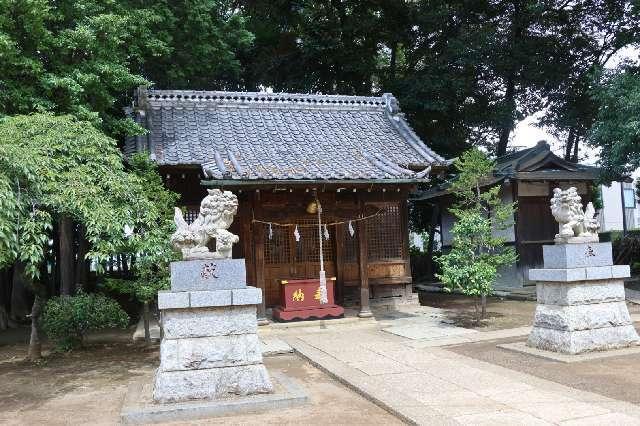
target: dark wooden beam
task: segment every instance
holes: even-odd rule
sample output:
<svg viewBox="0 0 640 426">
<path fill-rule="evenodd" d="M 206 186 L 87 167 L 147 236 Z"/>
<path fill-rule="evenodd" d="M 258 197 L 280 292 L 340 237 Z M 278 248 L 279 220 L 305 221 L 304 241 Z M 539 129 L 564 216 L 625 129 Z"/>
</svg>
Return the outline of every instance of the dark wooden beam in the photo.
<svg viewBox="0 0 640 426">
<path fill-rule="evenodd" d="M 59 243 L 59 251 L 60 255 L 59 259 L 60 267 L 60 295 L 71 295 L 75 292 L 74 269 L 75 263 L 73 243 L 73 222 L 68 216 L 61 216 L 58 221 Z"/>
<path fill-rule="evenodd" d="M 254 249 L 253 245 L 252 232 L 251 213 L 253 209 L 253 200 L 251 194 L 247 197 L 242 197 L 240 201 L 240 206 L 242 225 L 241 224 L 243 256 L 245 260 L 245 264 L 247 279 L 247 283 L 251 285 L 256 286 L 254 254 Z"/>
<path fill-rule="evenodd" d="M 261 304 L 258 305 L 257 309 L 258 325 L 264 325 L 268 324 L 268 320 L 266 317 L 266 300 L 265 269 L 264 246 L 264 233 L 262 229 L 262 225 L 253 223 L 251 227 L 251 231 L 254 243 L 254 252 L 253 252 L 255 271 L 255 286 L 261 289 L 263 295 Z M 260 211 L 260 194 L 255 192 L 253 200 L 254 213 L 257 216 Z"/>
<path fill-rule="evenodd" d="M 358 245 L 358 260 L 360 280 L 360 311 L 357 315 L 361 318 L 367 318 L 372 317 L 372 313 L 370 309 L 369 302 L 370 293 L 368 275 L 368 242 L 366 221 L 357 221 Z M 364 212 L 364 201 L 360 200 L 360 211 Z"/>
<path fill-rule="evenodd" d="M 335 226 L 335 234 L 334 238 L 335 244 L 336 276 L 335 298 L 339 304 L 343 304 L 344 300 L 344 294 L 343 290 L 344 284 L 344 253 L 345 235 L 344 224 L 339 224 Z"/>
</svg>

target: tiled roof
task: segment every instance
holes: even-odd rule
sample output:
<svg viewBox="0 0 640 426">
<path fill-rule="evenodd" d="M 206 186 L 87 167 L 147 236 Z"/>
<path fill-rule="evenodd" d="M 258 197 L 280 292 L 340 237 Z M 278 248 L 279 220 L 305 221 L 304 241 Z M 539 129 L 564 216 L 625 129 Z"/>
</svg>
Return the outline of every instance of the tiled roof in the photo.
<svg viewBox="0 0 640 426">
<path fill-rule="evenodd" d="M 494 173 L 497 176 L 504 176 L 521 177 L 529 175 L 533 173 L 542 174 L 554 174 L 558 176 L 570 176 L 574 179 L 595 179 L 599 172 L 598 168 L 577 163 L 570 162 L 554 154 L 547 142 L 540 141 L 533 147 L 514 152 L 497 158 L 496 163 L 496 169 Z"/>
<path fill-rule="evenodd" d="M 497 158 L 493 176 L 485 182 L 484 186 L 491 186 L 508 178 L 517 180 L 532 181 L 595 181 L 599 174 L 599 168 L 567 161 L 553 153 L 548 143 L 541 141 L 533 147 L 517 151 Z M 450 187 L 452 181 L 457 175 L 450 180 L 414 196 L 413 200 L 427 200 L 450 194 Z"/>
<path fill-rule="evenodd" d="M 319 180 L 426 179 L 431 165 L 446 165 L 447 161 L 429 149 L 415 134 L 404 119 L 393 96 L 389 94 L 378 97 L 257 93 L 141 90 L 138 95 L 138 102 L 135 119 L 149 130 L 149 134 L 128 140 L 125 149 L 125 155 L 146 148 L 160 165 L 200 165 L 208 179 L 244 180 Z"/>
</svg>

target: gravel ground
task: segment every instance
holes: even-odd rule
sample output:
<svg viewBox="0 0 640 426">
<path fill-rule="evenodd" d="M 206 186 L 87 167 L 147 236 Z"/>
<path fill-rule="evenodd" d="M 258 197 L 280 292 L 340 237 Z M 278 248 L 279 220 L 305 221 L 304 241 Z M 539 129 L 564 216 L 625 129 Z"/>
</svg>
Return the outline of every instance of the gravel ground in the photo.
<svg viewBox="0 0 640 426">
<path fill-rule="evenodd" d="M 116 343 L 112 344 L 94 344 L 85 349 L 63 354 L 49 354 L 42 363 L 37 365 L 23 361 L 26 350 L 25 344 L 0 345 L 0 381 L 2 389 L 0 396 L 0 424 L 18 425 L 33 424 L 61 425 L 66 424 L 119 425 L 119 414 L 129 380 L 132 376 L 147 376 L 150 380 L 155 366 L 159 363 L 157 345 L 149 347 L 133 344 Z M 382 409 L 348 389 L 295 355 L 290 354 L 265 358 L 265 364 L 270 371 L 277 372 L 296 378 L 309 394 L 311 403 L 289 409 L 255 414 L 221 417 L 187 424 L 261 425 L 266 424 L 299 425 L 341 424 L 400 425 L 400 421 Z"/>
<path fill-rule="evenodd" d="M 444 309 L 448 318 L 457 326 L 488 331 L 521 327 L 531 325 L 536 305 L 536 301 L 529 301 L 509 300 L 496 297 L 487 298 L 487 318 L 479 323 L 475 323 L 474 298 L 456 294 L 428 292 L 419 292 L 420 305 Z"/>
<path fill-rule="evenodd" d="M 497 344 L 514 342 L 524 340 L 520 338 L 475 343 L 448 347 L 445 349 L 479 360 L 529 374 L 578 389 L 595 393 L 612 398 L 640 405 L 640 354 L 604 358 L 576 363 L 565 363 L 547 360 L 528 355 L 510 351 L 496 347 Z M 636 329 L 640 329 L 640 323 L 635 323 Z"/>
</svg>

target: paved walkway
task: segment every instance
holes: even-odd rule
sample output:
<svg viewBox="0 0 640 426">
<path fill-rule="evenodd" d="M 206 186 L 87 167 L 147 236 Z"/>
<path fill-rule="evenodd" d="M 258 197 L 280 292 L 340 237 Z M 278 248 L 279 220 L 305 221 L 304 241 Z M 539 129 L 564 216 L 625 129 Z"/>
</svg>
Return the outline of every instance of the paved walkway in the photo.
<svg viewBox="0 0 640 426">
<path fill-rule="evenodd" d="M 274 324 L 258 329 L 265 355 L 285 353 L 293 349 L 314 364 L 327 372 L 343 383 L 410 424 L 446 425 L 451 424 L 480 425 L 548 425 L 552 424 L 573 425 L 640 425 L 640 407 L 595 394 L 578 390 L 553 382 L 460 355 L 447 350 L 445 346 L 523 336 L 529 333 L 530 327 L 481 332 L 456 327 L 447 320 L 444 311 L 436 308 L 407 306 L 393 311 L 375 311 L 375 318 L 361 320 L 353 316 L 339 320 Z M 640 315 L 634 313 L 632 320 L 640 321 Z"/>
<path fill-rule="evenodd" d="M 411 424 L 536 425 L 560 424 L 565 425 L 640 425 L 640 408 L 634 405 L 575 389 L 525 374 L 462 356 L 446 350 L 434 342 L 443 343 L 443 339 L 412 339 L 382 331 L 379 325 L 350 329 L 336 327 L 299 334 L 290 331 L 283 338 L 301 355 L 345 384 Z M 519 329 L 461 334 L 448 339 L 482 340 L 527 334 L 527 327 Z"/>
</svg>

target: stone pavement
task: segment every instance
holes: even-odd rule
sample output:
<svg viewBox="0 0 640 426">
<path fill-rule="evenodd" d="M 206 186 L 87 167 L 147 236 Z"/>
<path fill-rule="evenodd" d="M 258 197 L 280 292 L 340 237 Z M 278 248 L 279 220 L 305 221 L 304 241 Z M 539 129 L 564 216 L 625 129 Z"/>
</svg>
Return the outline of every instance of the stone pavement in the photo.
<svg viewBox="0 0 640 426">
<path fill-rule="evenodd" d="M 560 424 L 565 425 L 640 424 L 640 407 L 595 394 L 578 390 L 546 380 L 459 355 L 433 344 L 444 339 L 411 339 L 383 331 L 384 324 L 375 326 L 352 328 L 330 327 L 324 330 L 296 333 L 292 329 L 282 338 L 301 355 L 349 387 L 411 424 L 536 425 Z M 470 333 L 452 337 L 472 341 L 474 337 L 483 340 L 527 333 L 527 327 L 520 329 Z"/>
</svg>

